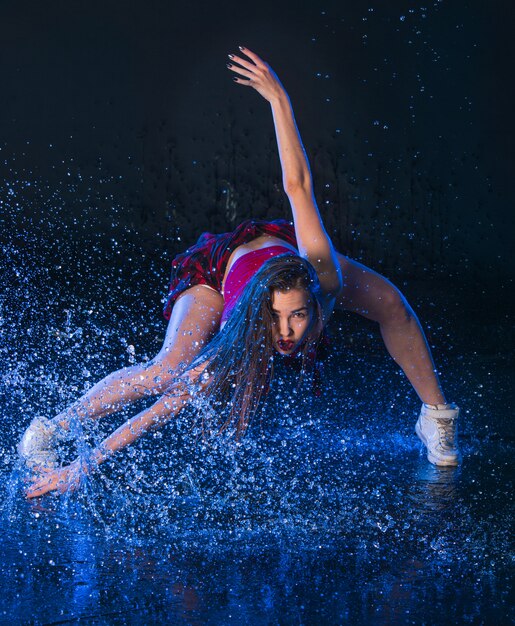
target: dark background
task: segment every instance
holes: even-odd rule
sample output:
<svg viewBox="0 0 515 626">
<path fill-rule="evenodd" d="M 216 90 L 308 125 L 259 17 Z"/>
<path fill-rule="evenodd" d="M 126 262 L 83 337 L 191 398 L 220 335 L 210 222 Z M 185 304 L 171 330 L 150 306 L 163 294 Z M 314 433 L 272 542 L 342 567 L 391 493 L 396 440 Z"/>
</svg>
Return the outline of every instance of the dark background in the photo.
<svg viewBox="0 0 515 626">
<path fill-rule="evenodd" d="M 224 232 L 249 215 L 272 218 L 290 215 L 281 182 L 269 105 L 253 91 L 232 84 L 226 55 L 243 43 L 269 61 L 289 91 L 312 166 L 317 198 L 327 227 L 337 247 L 388 276 L 401 286 L 420 281 L 443 292 L 464 292 L 453 300 L 454 309 L 473 305 L 479 314 L 505 316 L 512 301 L 513 177 L 513 102 L 512 7 L 510 2 L 419 2 L 265 1 L 260 3 L 144 1 L 3 2 L 0 11 L 2 96 L 1 100 L 2 250 L 47 267 L 54 282 L 87 284 L 116 271 L 141 283 L 146 273 L 156 275 L 142 287 L 156 308 L 165 291 L 170 259 L 206 230 Z"/>
<path fill-rule="evenodd" d="M 259 2 L 134 0 L 1 0 L 0 5 L 0 450 L 1 464 L 0 621 L 52 623 L 292 623 L 509 623 L 513 434 L 513 262 L 513 1 L 283 0 Z M 460 404 L 460 446 L 464 460 L 459 468 L 436 468 L 427 462 L 413 432 L 419 402 L 404 375 L 387 355 L 377 328 L 358 317 L 335 313 L 330 330 L 334 340 L 325 371 L 323 397 L 318 399 L 292 384 L 295 372 L 278 372 L 265 417 L 238 446 L 204 443 L 191 428 L 191 413 L 128 449 L 71 497 L 47 498 L 33 505 L 22 498 L 15 445 L 34 415 L 54 416 L 113 369 L 153 357 L 161 344 L 166 323 L 160 313 L 172 258 L 204 230 L 225 231 L 247 216 L 287 217 L 269 107 L 254 91 L 234 85 L 224 64 L 240 43 L 254 49 L 275 68 L 290 93 L 312 167 L 321 212 L 337 247 L 388 276 L 405 292 L 423 322 L 448 399 Z M 135 406 L 97 422 L 91 436 L 101 438 L 138 410 Z M 83 459 L 87 446 L 81 431 L 75 445 Z"/>
</svg>

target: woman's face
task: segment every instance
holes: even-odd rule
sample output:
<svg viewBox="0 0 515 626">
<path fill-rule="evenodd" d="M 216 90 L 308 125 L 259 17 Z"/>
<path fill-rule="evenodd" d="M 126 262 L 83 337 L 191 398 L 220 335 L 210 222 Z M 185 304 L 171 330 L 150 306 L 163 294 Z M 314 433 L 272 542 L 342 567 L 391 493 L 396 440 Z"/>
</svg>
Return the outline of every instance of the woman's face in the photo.
<svg viewBox="0 0 515 626">
<path fill-rule="evenodd" d="M 285 355 L 291 355 L 301 343 L 310 324 L 313 313 L 313 306 L 309 293 L 304 289 L 296 288 L 286 291 L 274 291 L 272 295 L 273 335 L 273 340 L 274 346 L 279 353 Z"/>
</svg>

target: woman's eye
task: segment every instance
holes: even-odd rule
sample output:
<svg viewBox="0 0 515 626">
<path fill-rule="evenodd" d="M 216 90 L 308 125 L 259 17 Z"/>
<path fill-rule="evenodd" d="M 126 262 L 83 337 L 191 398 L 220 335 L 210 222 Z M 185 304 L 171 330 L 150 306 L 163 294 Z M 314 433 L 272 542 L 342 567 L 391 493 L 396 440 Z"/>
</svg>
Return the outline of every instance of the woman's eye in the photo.
<svg viewBox="0 0 515 626">
<path fill-rule="evenodd" d="M 294 314 L 297 319 L 304 319 L 306 315 L 304 314 L 306 313 L 299 312 Z"/>
</svg>

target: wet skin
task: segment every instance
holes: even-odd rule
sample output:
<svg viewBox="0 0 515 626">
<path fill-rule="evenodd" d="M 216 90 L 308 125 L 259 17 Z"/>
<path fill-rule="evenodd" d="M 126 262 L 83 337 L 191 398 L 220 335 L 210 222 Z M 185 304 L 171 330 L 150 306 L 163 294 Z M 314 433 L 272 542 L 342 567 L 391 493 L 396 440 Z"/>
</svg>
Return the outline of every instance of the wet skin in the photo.
<svg viewBox="0 0 515 626">
<path fill-rule="evenodd" d="M 285 292 L 275 291 L 272 298 L 272 306 L 274 322 L 273 327 L 273 340 L 274 346 L 279 353 L 285 355 L 291 355 L 301 343 L 310 324 L 312 316 L 312 305 L 307 291 L 303 289 L 292 289 Z"/>
</svg>

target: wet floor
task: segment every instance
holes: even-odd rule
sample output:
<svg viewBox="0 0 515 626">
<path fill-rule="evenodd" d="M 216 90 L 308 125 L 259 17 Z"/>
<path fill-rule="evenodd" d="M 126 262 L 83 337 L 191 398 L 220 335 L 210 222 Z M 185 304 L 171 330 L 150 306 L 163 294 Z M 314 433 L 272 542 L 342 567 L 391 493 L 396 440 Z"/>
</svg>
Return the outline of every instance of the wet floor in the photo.
<svg viewBox="0 0 515 626">
<path fill-rule="evenodd" d="M 0 232 L 0 624 L 116 624 L 260 625 L 514 624 L 513 595 L 514 325 L 506 315 L 512 293 L 509 239 L 512 103 L 507 100 L 508 61 L 506 13 L 497 3 L 437 3 L 422 7 L 350 3 L 296 3 L 294 12 L 274 2 L 272 14 L 287 16 L 285 36 L 260 3 L 254 20 L 205 2 L 201 16 L 192 3 L 159 3 L 170 12 L 143 11 L 129 3 L 109 21 L 107 2 L 79 14 L 46 2 L 39 29 L 16 11 L 7 11 L 9 67 L 3 75 L 5 102 Z M 262 40 L 264 22 L 271 63 L 280 63 L 299 103 L 299 124 L 314 135 L 305 137 L 326 226 L 345 251 L 391 278 L 405 293 L 424 324 L 448 398 L 461 406 L 460 441 L 464 462 L 457 468 L 437 468 L 428 463 L 413 430 L 420 404 L 409 384 L 385 353 L 377 327 L 346 315 L 333 319 L 333 353 L 326 367 L 323 398 L 313 398 L 308 384 L 296 390 L 295 373 L 280 370 L 267 407 L 240 444 L 227 437 L 203 440 L 195 430 L 192 411 L 124 452 L 86 480 L 78 493 L 26 501 L 15 446 L 34 416 L 52 417 L 109 372 L 156 355 L 166 329 L 160 310 L 172 258 L 206 229 L 221 232 L 256 210 L 266 218 L 290 216 L 271 155 L 271 127 L 261 126 L 258 102 L 227 90 L 217 70 L 222 43 L 249 33 L 248 43 Z M 65 451 L 70 459 L 103 437 L 131 414 L 128 410 L 81 432 Z M 196 35 L 180 25 L 198 22 Z M 98 7 L 104 18 L 98 30 Z"/>
<path fill-rule="evenodd" d="M 333 346 L 326 366 L 323 398 L 313 398 L 308 384 L 296 389 L 296 373 L 280 368 L 267 405 L 239 445 L 227 436 L 203 441 L 192 428 L 195 416 L 187 410 L 179 420 L 122 453 L 84 483 L 79 493 L 69 496 L 47 496 L 28 503 L 23 496 L 14 446 L 32 418 L 38 414 L 51 417 L 111 370 L 154 356 L 166 328 L 159 314 L 158 294 L 164 290 L 163 264 L 140 255 L 137 263 L 125 264 L 123 273 L 92 264 L 87 247 L 66 266 L 26 242 L 12 240 L 2 248 L 0 309 L 0 442 L 1 462 L 0 622 L 11 624 L 445 624 L 507 624 L 512 622 L 513 523 L 514 391 L 510 344 L 514 330 L 499 306 L 508 300 L 500 293 L 494 310 L 481 313 L 475 291 L 468 300 L 452 286 L 437 281 L 421 283 L 415 294 L 408 280 L 403 287 L 424 322 L 449 399 L 461 405 L 460 442 L 464 458 L 460 468 L 438 469 L 427 462 L 413 430 L 419 404 L 414 392 L 387 355 L 374 325 L 345 315 L 332 321 Z M 89 445 L 102 438 L 129 414 L 111 417 L 81 434 Z M 68 442 L 70 459 L 77 451 L 78 442 Z"/>
<path fill-rule="evenodd" d="M 461 440 L 464 460 L 460 468 L 436 468 L 427 462 L 412 431 L 415 403 L 396 382 L 397 401 L 389 404 L 371 389 L 396 372 L 371 354 L 367 359 L 349 352 L 352 368 L 335 365 L 326 373 L 329 386 L 323 399 L 306 399 L 302 391 L 285 399 L 285 389 L 292 389 L 291 373 L 279 371 L 275 394 L 249 436 L 239 445 L 227 439 L 201 441 L 191 430 L 191 416 L 187 415 L 161 434 L 148 439 L 91 478 L 75 496 L 45 497 L 29 503 L 21 498 L 11 440 L 3 439 L 4 451 L 1 560 L 1 622 L 6 623 L 62 624 L 75 623 L 100 624 L 174 623 L 195 624 L 387 624 L 510 623 L 513 500 L 512 469 L 514 446 L 505 413 L 512 371 L 504 359 L 468 362 L 469 392 L 493 375 L 499 392 L 494 410 L 456 386 L 465 407 Z"/>
</svg>

